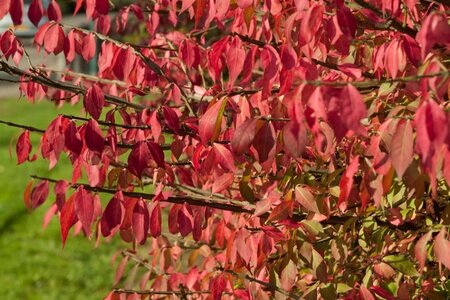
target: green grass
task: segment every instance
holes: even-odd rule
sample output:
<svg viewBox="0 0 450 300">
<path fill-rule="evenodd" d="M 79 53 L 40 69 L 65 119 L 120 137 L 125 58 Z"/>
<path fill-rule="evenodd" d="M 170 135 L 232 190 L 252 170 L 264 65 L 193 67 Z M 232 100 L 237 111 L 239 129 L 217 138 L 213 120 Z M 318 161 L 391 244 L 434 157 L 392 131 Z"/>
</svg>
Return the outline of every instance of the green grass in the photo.
<svg viewBox="0 0 450 300">
<path fill-rule="evenodd" d="M 102 243 L 99 248 L 94 248 L 94 242 L 80 236 L 74 237 L 70 234 L 66 247 L 62 249 L 58 219 L 54 217 L 46 230 L 42 228 L 43 216 L 54 199 L 52 191 L 44 206 L 29 214 L 25 208 L 22 195 L 31 173 L 57 178 L 70 178 L 71 167 L 65 156 L 54 169 L 48 171 L 48 162 L 39 157 L 38 161 L 17 166 L 15 154 L 15 141 L 22 130 L 0 125 L 0 267 L 0 275 L 1 299 L 102 299 L 110 289 L 114 275 L 114 269 L 110 262 L 112 254 L 117 249 L 118 241 L 110 245 Z M 79 113 L 80 108 L 66 107 L 57 110 L 51 103 L 43 102 L 33 105 L 22 99 L 0 100 L 0 119 L 44 128 L 60 113 Z M 37 148 L 40 135 L 32 133 L 33 154 Z M 10 155 L 10 144 L 12 157 Z"/>
</svg>

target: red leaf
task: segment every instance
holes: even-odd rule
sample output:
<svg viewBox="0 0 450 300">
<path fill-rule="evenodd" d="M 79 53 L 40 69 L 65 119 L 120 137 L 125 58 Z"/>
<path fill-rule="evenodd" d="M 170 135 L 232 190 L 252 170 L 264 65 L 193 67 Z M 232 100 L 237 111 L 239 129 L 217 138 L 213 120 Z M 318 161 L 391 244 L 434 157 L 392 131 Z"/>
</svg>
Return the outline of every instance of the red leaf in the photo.
<svg viewBox="0 0 450 300">
<path fill-rule="evenodd" d="M 2 18 L 8 13 L 10 8 L 11 0 L 4 0 L 0 1 L 0 19 L 4 19 Z"/>
<path fill-rule="evenodd" d="M 32 147 L 30 141 L 30 132 L 26 129 L 19 137 L 16 146 L 17 161 L 18 160 L 17 164 L 21 164 L 27 160 L 29 159 L 29 154 L 31 153 Z"/>
<path fill-rule="evenodd" d="M 397 299 L 397 298 L 393 296 L 390 292 L 384 289 L 379 286 L 372 286 L 371 288 L 370 286 L 370 291 L 372 291 L 381 297 L 387 300 L 393 300 Z"/>
<path fill-rule="evenodd" d="M 353 185 L 354 177 L 353 179 L 354 175 L 358 170 L 359 162 L 359 156 L 355 156 L 343 174 L 340 181 L 339 185 L 340 189 L 340 193 L 338 201 L 338 206 L 341 211 L 345 211 L 347 209 L 348 199 Z"/>
<path fill-rule="evenodd" d="M 413 159 L 413 132 L 412 127 L 409 120 L 401 120 L 398 124 L 395 132 L 392 138 L 390 156 L 391 154 L 392 164 L 397 173 L 398 177 L 402 178 L 406 170 L 411 163 Z"/>
<path fill-rule="evenodd" d="M 224 169 L 233 172 L 237 171 L 236 170 L 236 168 L 234 164 L 234 159 L 232 154 L 230 150 L 223 145 L 219 144 L 214 144 L 213 148 L 217 159 L 219 163 Z"/>
<path fill-rule="evenodd" d="M 47 180 L 43 180 L 32 190 L 31 197 L 31 204 L 33 209 L 35 209 L 44 203 L 49 193 L 49 184 Z"/>
<path fill-rule="evenodd" d="M 89 33 L 91 34 L 87 34 L 83 39 L 82 44 L 82 56 L 86 62 L 90 61 L 95 55 L 96 51 L 96 41 L 93 34 Z"/>
<path fill-rule="evenodd" d="M 189 205 L 185 203 L 178 212 L 178 219 L 177 217 L 178 223 L 179 231 L 182 236 L 182 237 L 186 237 L 188 234 L 192 232 L 193 226 L 193 218 L 192 211 Z"/>
<path fill-rule="evenodd" d="M 176 133 L 178 133 L 180 128 L 180 121 L 178 116 L 175 111 L 171 108 L 164 106 L 163 108 L 163 112 L 164 118 L 168 127 L 174 131 Z"/>
<path fill-rule="evenodd" d="M 102 90 L 97 84 L 93 84 L 87 91 L 83 101 L 84 107 L 89 114 L 95 119 L 99 119 L 100 116 L 104 105 L 104 95 Z"/>
<path fill-rule="evenodd" d="M 228 88 L 231 89 L 234 85 L 237 78 L 243 69 L 245 56 L 245 51 L 242 47 L 242 43 L 240 37 L 234 37 L 231 42 L 226 55 L 226 61 L 229 72 L 228 84 Z"/>
<path fill-rule="evenodd" d="M 76 215 L 78 219 L 81 223 L 84 231 L 87 236 L 90 236 L 94 213 L 94 205 L 93 198 L 86 190 L 85 191 L 81 185 L 74 194 L 74 202 Z"/>
<path fill-rule="evenodd" d="M 195 28 L 198 28 L 198 24 L 205 11 L 205 0 L 195 0 Z"/>
<path fill-rule="evenodd" d="M 58 23 L 60 23 L 62 20 L 62 15 L 60 7 L 58 3 L 54 0 L 52 0 L 49 5 L 47 11 L 47 15 L 50 21 L 54 21 Z"/>
<path fill-rule="evenodd" d="M 65 132 L 65 147 L 69 150 L 73 152 L 74 154 L 79 155 L 80 154 L 82 150 L 83 144 L 77 130 L 75 123 L 73 121 L 69 122 L 69 123 Z"/>
<path fill-rule="evenodd" d="M 111 235 L 118 229 L 122 222 L 124 218 L 125 210 L 123 203 L 123 194 L 119 191 L 110 201 L 106 207 L 101 219 L 101 231 L 102 235 L 106 237 Z"/>
<path fill-rule="evenodd" d="M 161 234 L 161 221 L 162 223 L 161 216 L 161 208 L 158 202 L 154 207 L 151 213 L 150 218 L 150 232 L 152 237 L 159 237 Z"/>
<path fill-rule="evenodd" d="M 447 269 L 450 269 L 450 241 L 446 239 L 446 235 L 447 231 L 445 227 L 443 227 L 440 232 L 436 237 L 434 244 L 434 252 L 438 261 L 439 262 L 443 264 Z"/>
<path fill-rule="evenodd" d="M 338 6 L 336 13 L 337 19 L 339 26 L 343 33 L 345 35 L 349 38 L 354 38 L 355 36 L 357 26 L 356 25 L 356 21 L 354 16 L 350 9 L 341 2 L 337 2 Z"/>
<path fill-rule="evenodd" d="M 160 145 L 153 142 L 147 142 L 147 145 L 150 153 L 153 159 L 157 164 L 159 167 L 163 168 L 165 167 L 164 154 L 164 153 Z"/>
<path fill-rule="evenodd" d="M 132 225 L 136 241 L 141 245 L 145 243 L 149 229 L 149 214 L 146 202 L 141 199 L 135 204 L 132 217 Z"/>
<path fill-rule="evenodd" d="M 133 148 L 128 158 L 128 168 L 132 174 L 133 174 L 140 178 L 144 169 L 148 167 L 151 156 L 149 148 L 147 143 L 143 142 L 138 142 Z"/>
<path fill-rule="evenodd" d="M 264 162 L 268 160 L 270 155 L 274 155 L 275 145 L 275 132 L 272 124 L 266 121 L 258 120 L 261 125 L 255 136 L 253 144 L 258 153 L 260 162 Z M 257 127 L 259 127 L 258 125 L 257 123 Z"/>
<path fill-rule="evenodd" d="M 23 20 L 23 10 L 24 6 L 23 4 L 23 0 L 7 0 L 5 4 L 6 6 L 10 1 L 9 12 L 12 20 L 15 26 L 20 25 L 21 25 Z M 0 14 L 2 13 L 0 10 Z M 0 1 L 3 2 L 4 0 Z"/>
<path fill-rule="evenodd" d="M 108 15 L 109 11 L 109 0 L 96 0 L 95 3 L 95 10 L 101 15 Z"/>
<path fill-rule="evenodd" d="M 213 142 L 217 139 L 220 134 L 224 110 L 227 102 L 225 98 L 223 98 L 212 105 L 210 105 L 209 109 L 200 117 L 199 122 L 199 132 L 202 143 L 206 145 L 209 141 Z"/>
<path fill-rule="evenodd" d="M 226 290 L 227 282 L 226 278 L 224 274 L 219 274 L 219 275 L 211 280 L 211 287 L 210 287 L 212 295 L 214 300 L 218 300 L 222 299 L 222 293 Z"/>
<path fill-rule="evenodd" d="M 84 139 L 85 137 L 85 143 L 88 148 L 92 151 L 97 152 L 95 153 L 100 154 L 103 152 L 104 146 L 104 140 L 102 136 L 102 133 L 98 124 L 96 120 L 90 119 L 86 125 L 85 134 Z"/>
<path fill-rule="evenodd" d="M 348 131 L 351 130 L 356 133 L 361 134 L 365 134 L 365 130 L 360 121 L 367 116 L 367 111 L 361 95 L 355 87 L 349 84 L 341 90 L 340 95 L 332 97 L 328 106 L 328 114 L 329 124 L 336 124 L 333 129 L 334 129 L 336 135 L 339 139 L 345 136 Z"/>
<path fill-rule="evenodd" d="M 41 0 L 32 0 L 28 12 L 28 17 L 31 22 L 37 27 L 39 24 L 39 23 L 41 20 L 44 13 L 44 9 Z M 0 18 L 1 20 L 1 16 Z"/>
<path fill-rule="evenodd" d="M 421 273 L 422 272 L 426 262 L 427 254 L 427 245 L 430 240 L 432 236 L 432 231 L 429 231 L 420 238 L 417 242 L 414 249 L 415 253 L 415 256 L 419 263 L 420 269 Z"/>
<path fill-rule="evenodd" d="M 238 127 L 236 129 L 234 133 L 233 137 L 231 141 L 231 147 L 234 153 L 239 156 L 247 152 L 254 140 L 256 132 L 256 119 L 248 119 Z"/>
<path fill-rule="evenodd" d="M 74 202 L 73 200 L 74 196 L 72 195 L 65 203 L 61 211 L 60 220 L 61 233 L 63 248 L 64 248 L 70 228 L 77 222 L 74 206 Z"/>
<path fill-rule="evenodd" d="M 44 38 L 44 49 L 45 49 L 47 53 L 53 53 L 56 55 L 58 54 L 64 50 L 64 44 L 65 38 L 64 33 L 62 29 L 59 25 L 55 24 L 49 27 L 45 33 Z"/>
</svg>

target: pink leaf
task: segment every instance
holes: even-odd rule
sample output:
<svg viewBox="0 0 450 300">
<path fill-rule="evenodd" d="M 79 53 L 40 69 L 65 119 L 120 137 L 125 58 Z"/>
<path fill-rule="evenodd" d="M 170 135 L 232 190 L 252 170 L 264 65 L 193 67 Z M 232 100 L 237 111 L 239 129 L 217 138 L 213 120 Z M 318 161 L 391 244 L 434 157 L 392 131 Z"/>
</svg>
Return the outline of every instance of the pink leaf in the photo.
<svg viewBox="0 0 450 300">
<path fill-rule="evenodd" d="M 422 59 L 426 58 L 425 57 L 435 44 L 445 44 L 450 42 L 450 26 L 447 21 L 445 15 L 435 12 L 431 12 L 425 19 L 422 24 L 422 26 L 416 36 L 417 41 L 421 46 L 421 51 Z"/>
<path fill-rule="evenodd" d="M 362 300 L 376 300 L 376 299 L 370 291 L 370 290 L 365 287 L 366 286 L 361 285 L 359 291 L 359 299 Z"/>
<path fill-rule="evenodd" d="M 416 130 L 416 152 L 420 155 L 422 162 L 426 165 L 428 169 L 431 169 L 432 160 L 436 152 L 440 150 L 447 136 L 448 126 L 446 115 L 436 102 L 432 100 L 427 100 L 421 105 L 417 111 L 414 119 L 414 123 Z"/>
<path fill-rule="evenodd" d="M 301 156 L 302 153 L 306 145 L 307 139 L 307 135 L 306 126 L 303 122 L 291 121 L 283 128 L 283 140 L 284 146 L 288 154 L 295 158 Z"/>
<path fill-rule="evenodd" d="M 81 185 L 74 194 L 74 198 L 75 212 L 78 219 L 81 223 L 84 231 L 87 236 L 90 236 L 94 213 L 94 199 Z"/>
<path fill-rule="evenodd" d="M 395 133 L 392 138 L 390 156 L 391 154 L 392 164 L 397 173 L 398 177 L 402 178 L 406 170 L 411 163 L 413 159 L 413 142 L 414 144 L 413 136 L 413 132 L 412 127 L 409 120 L 403 120 L 398 123 Z"/>
<path fill-rule="evenodd" d="M 45 33 L 44 40 L 44 49 L 45 49 L 47 53 L 53 53 L 56 55 L 58 54 L 64 50 L 64 46 L 65 38 L 64 33 L 62 29 L 59 25 L 55 24 L 49 27 Z"/>
<path fill-rule="evenodd" d="M 96 41 L 93 34 L 89 33 L 91 34 L 87 34 L 83 39 L 82 46 L 82 56 L 86 62 L 90 61 L 95 55 L 96 51 Z"/>
<path fill-rule="evenodd" d="M 284 290 L 289 291 L 293 288 L 294 283 L 298 273 L 296 265 L 291 259 L 281 272 L 281 276 L 280 281 L 281 286 Z"/>
<path fill-rule="evenodd" d="M 232 184 L 234 180 L 234 174 L 230 173 L 226 173 L 215 179 L 213 183 L 212 190 L 213 193 L 218 193 L 230 187 Z"/>
<path fill-rule="evenodd" d="M 237 171 L 236 170 L 236 168 L 234 164 L 234 159 L 232 154 L 230 150 L 223 145 L 219 144 L 214 144 L 213 148 L 217 159 L 219 163 L 224 169 L 233 172 Z"/>
<path fill-rule="evenodd" d="M 11 0 L 4 0 L 0 1 L 0 20 L 8 13 L 10 8 Z"/>
<path fill-rule="evenodd" d="M 414 248 L 415 254 L 415 256 L 419 263 L 420 269 L 421 273 L 422 272 L 426 262 L 427 254 L 427 245 L 430 240 L 432 236 L 432 231 L 429 231 L 420 238 L 417 242 Z"/>
<path fill-rule="evenodd" d="M 301 186 L 297 186 L 295 189 L 295 199 L 305 208 L 309 211 L 316 213 L 320 213 L 316 200 L 313 194 L 306 188 Z"/>
<path fill-rule="evenodd" d="M 450 241 L 446 239 L 447 230 L 444 226 L 436 237 L 434 244 L 434 252 L 438 261 L 439 262 L 443 264 L 447 269 L 450 269 Z"/>
<path fill-rule="evenodd" d="M 146 202 L 141 199 L 135 204 L 132 217 L 132 225 L 136 241 L 141 245 L 145 243 L 149 229 L 149 214 Z"/>
<path fill-rule="evenodd" d="M 234 37 L 231 42 L 228 50 L 226 54 L 226 61 L 229 72 L 228 87 L 230 90 L 234 85 L 235 81 L 243 69 L 245 56 L 245 51 L 242 47 L 242 43 L 240 37 Z"/>
<path fill-rule="evenodd" d="M 226 104 L 226 99 L 224 98 L 211 106 L 209 108 L 204 115 L 200 117 L 199 124 L 199 132 L 202 142 L 206 145 L 209 141 L 214 142 L 218 137 L 220 133 L 222 124 L 223 114 Z"/>
<path fill-rule="evenodd" d="M 231 147 L 234 153 L 239 156 L 247 152 L 252 144 L 255 137 L 256 131 L 256 119 L 248 119 L 238 127 L 236 129 L 234 133 L 233 137 L 231 141 Z"/>
<path fill-rule="evenodd" d="M 151 213 L 149 223 L 150 221 L 150 232 L 152 237 L 159 237 L 161 234 L 161 208 L 158 202 L 154 207 Z"/>
</svg>

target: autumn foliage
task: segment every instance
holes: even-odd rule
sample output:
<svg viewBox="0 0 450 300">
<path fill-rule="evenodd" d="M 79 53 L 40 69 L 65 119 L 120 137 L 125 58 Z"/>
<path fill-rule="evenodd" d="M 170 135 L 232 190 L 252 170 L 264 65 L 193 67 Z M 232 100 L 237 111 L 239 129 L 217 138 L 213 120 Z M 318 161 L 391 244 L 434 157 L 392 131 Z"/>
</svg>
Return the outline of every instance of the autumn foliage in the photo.
<svg viewBox="0 0 450 300">
<path fill-rule="evenodd" d="M 58 115 L 44 130 L 25 124 L 4 123 L 24 129 L 16 144 L 18 164 L 37 159 L 47 159 L 51 170 L 63 155 L 69 158 L 73 168 L 71 178 L 35 178 L 25 187 L 25 205 L 34 210 L 47 201 L 52 202 L 48 215 L 59 217 L 63 246 L 72 230 L 101 244 L 110 237 L 121 238 L 130 245 L 118 255 L 115 287 L 106 299 L 188 298 L 193 299 L 338 299 L 449 299 L 450 242 L 447 231 L 450 224 L 450 109 L 449 102 L 450 28 L 449 21 L 450 1 L 419 0 L 320 1 L 297 0 L 170 0 L 136 1 L 128 7 L 105 0 L 77 0 L 74 14 L 83 14 L 94 23 L 94 31 L 66 25 L 56 0 L 45 8 L 40 0 L 34 0 L 25 12 L 22 0 L 1 0 L 0 18 L 9 13 L 15 25 L 20 25 L 25 15 L 39 28 L 33 42 L 37 50 L 52 55 L 65 55 L 67 70 L 51 70 L 43 66 L 27 65 L 28 55 L 12 29 L 1 34 L 1 70 L 20 78 L 20 92 L 30 103 L 46 98 L 61 106 L 82 102 L 83 110 L 79 116 Z M 78 56 L 87 62 L 96 59 L 98 69 L 95 75 L 71 72 L 70 65 Z M 30 144 L 30 134 L 41 135 L 39 146 Z"/>
</svg>

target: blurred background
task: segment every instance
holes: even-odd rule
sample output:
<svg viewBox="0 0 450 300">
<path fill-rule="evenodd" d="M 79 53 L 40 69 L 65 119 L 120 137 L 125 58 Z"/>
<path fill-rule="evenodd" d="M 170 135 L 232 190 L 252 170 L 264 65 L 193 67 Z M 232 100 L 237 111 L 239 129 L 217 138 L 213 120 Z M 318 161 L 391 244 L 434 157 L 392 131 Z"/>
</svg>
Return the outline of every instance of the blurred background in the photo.
<svg viewBox="0 0 450 300">
<path fill-rule="evenodd" d="M 48 171 L 48 162 L 39 159 L 35 162 L 16 166 L 15 143 L 22 130 L 0 125 L 0 263 L 2 267 L 0 274 L 1 299 L 43 299 L 47 300 L 60 299 L 102 299 L 111 288 L 114 276 L 114 267 L 111 262 L 111 258 L 116 250 L 120 248 L 118 239 L 110 243 L 102 242 L 99 248 L 94 247 L 95 241 L 79 236 L 70 236 L 64 250 L 61 242 L 59 220 L 54 216 L 45 230 L 42 226 L 44 215 L 54 200 L 52 192 L 44 205 L 29 214 L 23 202 L 23 192 L 31 174 L 37 174 L 54 178 L 70 178 L 70 163 L 62 154 L 61 161 L 54 169 Z M 58 109 L 51 103 L 46 100 L 33 104 L 19 97 L 18 84 L 2 81 L 2 79 L 12 80 L 8 75 L 0 73 L 0 120 L 9 121 L 45 129 L 58 113 L 79 114 L 81 110 L 81 105 L 71 107 L 67 105 Z M 35 56 L 35 49 L 32 43 L 36 30 L 24 15 L 24 23 L 16 31 L 16 35 L 20 37 L 31 56 L 32 64 L 44 64 L 53 69 L 61 70 L 65 68 L 64 57 L 47 56 L 42 53 Z M 74 1 L 58 1 L 64 14 L 63 22 L 86 28 L 93 25 L 87 23 L 83 12 L 73 18 Z M 92 67 L 78 59 L 72 67 L 80 71 L 92 71 Z M 0 23 L 0 34 L 12 26 L 11 20 L 5 17 Z M 36 152 L 40 135 L 31 133 L 33 148 L 32 154 Z M 26 15 L 30 1 L 26 0 L 24 10 Z"/>
</svg>

